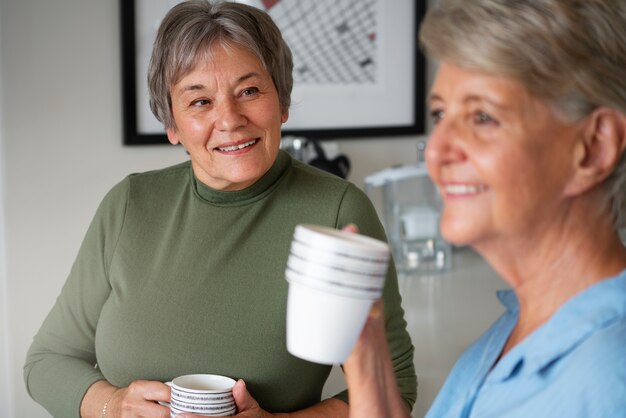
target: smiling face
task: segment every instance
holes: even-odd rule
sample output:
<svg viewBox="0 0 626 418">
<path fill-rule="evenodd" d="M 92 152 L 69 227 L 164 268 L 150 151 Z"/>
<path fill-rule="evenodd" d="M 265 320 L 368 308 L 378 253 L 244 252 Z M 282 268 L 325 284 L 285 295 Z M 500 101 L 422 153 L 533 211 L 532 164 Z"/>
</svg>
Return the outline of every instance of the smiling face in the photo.
<svg viewBox="0 0 626 418">
<path fill-rule="evenodd" d="M 172 111 L 176 128 L 166 130 L 170 142 L 174 144 L 181 143 L 189 153 L 195 175 L 201 182 L 214 189 L 228 191 L 244 189 L 259 180 L 272 166 L 279 151 L 281 125 L 287 120 L 288 112 L 281 110 L 276 89 L 270 75 L 256 56 L 248 51 L 238 47 L 224 48 L 216 45 L 211 52 L 211 59 L 202 61 L 171 88 Z"/>
<path fill-rule="evenodd" d="M 513 80 L 464 69 L 444 62 L 440 67 L 428 102 L 436 125 L 427 145 L 426 158 L 429 173 L 441 192 L 444 203 L 441 221 L 441 230 L 444 237 L 454 243 L 479 247 L 487 243 L 502 243 L 502 239 L 532 239 L 542 234 L 549 225 L 555 225 L 567 214 L 568 198 L 564 190 L 573 170 L 575 140 L 580 128 L 580 124 L 564 122 L 546 101 L 533 97 L 524 86 Z"/>
</svg>

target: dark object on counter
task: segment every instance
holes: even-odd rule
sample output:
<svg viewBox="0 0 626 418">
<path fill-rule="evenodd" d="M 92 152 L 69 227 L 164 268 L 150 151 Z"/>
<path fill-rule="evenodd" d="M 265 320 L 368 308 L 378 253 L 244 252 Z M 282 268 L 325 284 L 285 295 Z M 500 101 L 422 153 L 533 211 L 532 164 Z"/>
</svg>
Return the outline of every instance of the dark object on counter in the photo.
<svg viewBox="0 0 626 418">
<path fill-rule="evenodd" d="M 341 178 L 346 179 L 350 171 L 351 166 L 350 161 L 346 155 L 339 155 L 331 160 L 327 157 L 323 148 L 318 141 L 309 138 L 295 137 L 287 137 L 281 140 L 281 148 L 288 152 L 296 159 L 317 168 L 335 175 Z"/>
<path fill-rule="evenodd" d="M 342 154 L 331 160 L 327 159 L 325 152 L 319 143 L 313 140 L 308 140 L 312 143 L 317 156 L 307 163 L 312 166 L 336 175 L 342 178 L 346 179 L 350 171 L 350 162 L 346 155 Z"/>
</svg>

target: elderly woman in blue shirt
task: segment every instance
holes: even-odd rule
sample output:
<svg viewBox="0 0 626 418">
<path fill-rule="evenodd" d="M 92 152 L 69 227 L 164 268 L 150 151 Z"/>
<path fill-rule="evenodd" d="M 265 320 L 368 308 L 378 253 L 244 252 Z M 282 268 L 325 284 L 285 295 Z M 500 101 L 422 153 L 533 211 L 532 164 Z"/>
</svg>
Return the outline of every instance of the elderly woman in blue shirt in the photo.
<svg viewBox="0 0 626 418">
<path fill-rule="evenodd" d="M 440 62 L 438 72 L 428 102 L 435 125 L 425 153 L 429 172 L 444 200 L 440 226 L 444 238 L 458 245 L 469 245 L 476 249 L 512 288 L 497 295 L 507 311 L 458 360 L 426 418 L 626 417 L 626 249 L 617 232 L 626 222 L 626 2 L 622 0 L 439 0 L 429 11 L 419 34 L 427 54 Z M 353 417 L 366 417 L 368 411 L 379 408 L 379 416 L 403 416 L 394 390 L 377 386 L 389 372 L 380 318 L 371 319 L 345 368 L 352 398 L 359 399 L 359 411 L 352 401 Z M 359 380 L 360 375 L 379 377 Z"/>
</svg>

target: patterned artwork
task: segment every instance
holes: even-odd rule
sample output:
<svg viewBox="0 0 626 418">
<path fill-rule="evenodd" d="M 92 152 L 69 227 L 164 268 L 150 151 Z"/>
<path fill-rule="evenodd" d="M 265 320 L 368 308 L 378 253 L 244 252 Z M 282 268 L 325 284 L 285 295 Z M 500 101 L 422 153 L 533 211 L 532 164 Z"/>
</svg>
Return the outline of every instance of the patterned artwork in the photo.
<svg viewBox="0 0 626 418">
<path fill-rule="evenodd" d="M 377 39 L 377 0 L 262 0 L 258 1 L 242 1 L 258 7 L 263 8 L 269 13 L 280 28 L 293 53 L 295 82 L 299 84 L 343 84 L 374 83 L 377 79 L 377 61 L 376 57 Z"/>
</svg>

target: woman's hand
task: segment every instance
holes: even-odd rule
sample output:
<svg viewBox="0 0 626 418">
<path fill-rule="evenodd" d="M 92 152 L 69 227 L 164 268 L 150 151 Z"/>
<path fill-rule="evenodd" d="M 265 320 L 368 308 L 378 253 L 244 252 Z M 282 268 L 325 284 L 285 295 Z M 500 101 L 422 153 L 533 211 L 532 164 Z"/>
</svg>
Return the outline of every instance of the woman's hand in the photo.
<svg viewBox="0 0 626 418">
<path fill-rule="evenodd" d="M 237 408 L 238 414 L 233 418 L 270 418 L 280 416 L 278 415 L 271 414 L 261 408 L 258 403 L 250 394 L 247 390 L 244 380 L 239 379 L 233 387 L 233 395 Z M 177 418 L 202 418 L 201 416 L 190 414 L 177 415 Z"/>
<path fill-rule="evenodd" d="M 161 382 L 153 381 L 134 381 L 128 387 L 117 389 L 111 398 L 108 404 L 106 418 L 127 418 L 144 417 L 169 418 L 170 413 L 169 407 L 158 404 L 158 401 L 166 402 L 170 402 L 170 387 Z"/>
<path fill-rule="evenodd" d="M 384 313 L 383 300 L 377 300 L 372 306 L 368 319 L 358 340 L 352 352 L 343 366 L 349 392 L 350 410 L 350 418 L 367 418 L 375 416 L 379 418 L 394 418 L 409 417 L 409 411 L 401 397 L 397 386 L 390 354 L 385 334 Z"/>
<path fill-rule="evenodd" d="M 169 407 L 161 405 L 157 401 L 170 402 L 170 387 L 161 382 L 140 380 L 132 382 L 128 387 L 117 388 L 103 380 L 95 383 L 88 390 L 81 405 L 81 418 L 137 418 L 141 417 L 162 418 L 169 418 L 170 414 Z M 106 403 L 106 413 L 102 412 Z"/>
<path fill-rule="evenodd" d="M 399 394 L 385 332 L 384 300 L 380 299 L 373 303 L 366 323 L 353 350 L 343 366 L 349 393 L 350 406 L 349 410 L 350 418 L 367 418 L 371 417 L 386 418 L 394 418 L 409 417 L 409 410 Z M 349 224 L 342 230 L 358 234 L 358 228 L 353 224 Z"/>
</svg>

